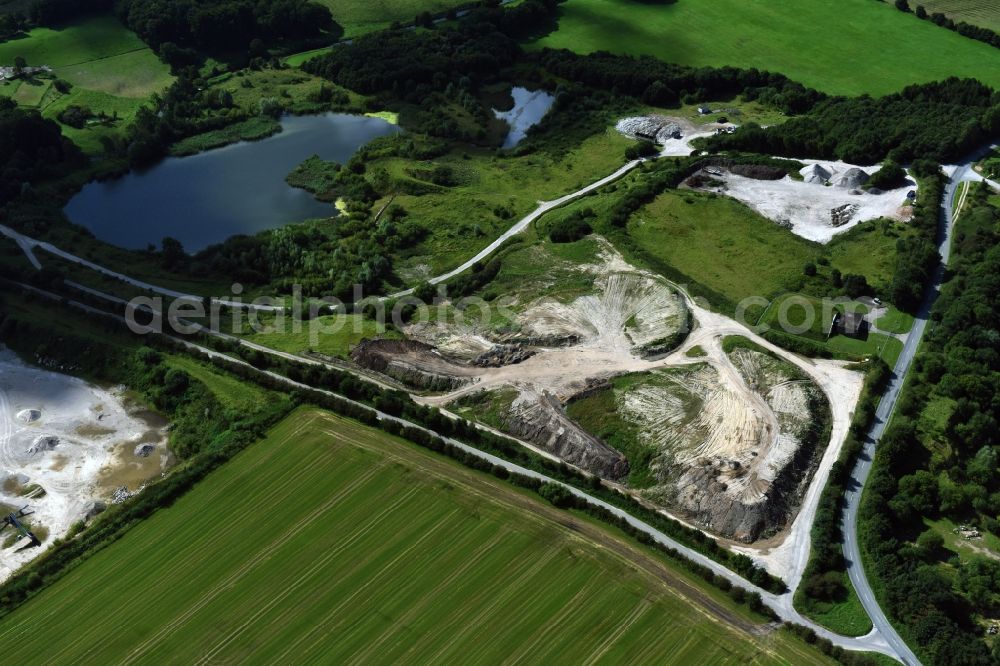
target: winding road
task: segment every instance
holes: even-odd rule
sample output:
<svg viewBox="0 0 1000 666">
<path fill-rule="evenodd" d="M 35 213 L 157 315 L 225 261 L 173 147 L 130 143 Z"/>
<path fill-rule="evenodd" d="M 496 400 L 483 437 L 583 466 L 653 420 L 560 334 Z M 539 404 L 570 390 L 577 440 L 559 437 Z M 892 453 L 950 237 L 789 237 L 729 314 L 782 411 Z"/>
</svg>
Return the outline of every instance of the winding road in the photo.
<svg viewBox="0 0 1000 666">
<path fill-rule="evenodd" d="M 779 596 L 758 588 L 717 562 L 675 541 L 645 522 L 578 489 L 566 486 L 570 492 L 608 510 L 649 535 L 655 540 L 730 581 L 734 585 L 760 594 L 765 604 L 775 611 L 782 620 L 810 627 L 820 636 L 845 649 L 873 651 L 897 658 L 908 664 L 919 664 L 918 660 L 891 626 L 878 604 L 863 571 L 857 542 L 856 523 L 862 488 L 869 473 L 875 444 L 881 436 L 898 397 L 899 391 L 927 324 L 928 314 L 944 274 L 943 264 L 935 273 L 933 287 L 929 289 L 894 371 L 893 377 L 877 411 L 875 424 L 866 439 L 864 450 L 852 475 L 852 486 L 846 496 L 844 549 L 850 577 L 875 626 L 870 634 L 856 638 L 837 635 L 805 618 L 792 606 L 792 595 L 800 576 L 791 582 L 793 590 Z M 465 271 L 497 250 L 506 240 L 519 233 L 544 214 L 622 177 L 645 160 L 633 160 L 613 173 L 583 188 L 553 201 L 543 202 L 531 213 L 518 221 L 495 241 L 460 266 L 431 280 L 434 284 L 445 281 Z M 41 266 L 33 250 L 39 248 L 65 259 L 146 290 L 178 298 L 197 298 L 130 278 L 0 225 L 0 234 L 15 240 L 35 267 Z M 950 203 L 959 183 L 980 178 L 971 169 L 972 160 L 955 169 L 946 191 L 946 201 L 939 241 L 941 255 L 945 265 L 950 255 L 950 233 L 954 223 Z M 458 441 L 448 439 L 453 446 L 513 472 L 551 483 L 562 484 L 546 476 L 499 458 Z M 318 362 L 224 335 L 258 351 L 297 361 Z M 193 351 L 249 367 L 246 363 L 186 341 L 180 341 Z M 70 305 L 86 311 L 123 320 L 125 318 L 70 299 Z M 317 390 L 276 374 L 258 370 L 293 387 Z M 75 284 L 78 289 L 112 301 L 123 302 L 119 298 Z M 420 426 L 380 412 L 378 418 L 425 430 Z M 813 483 L 809 491 L 813 504 L 822 488 L 822 483 Z M 38 294 L 57 299 L 62 297 L 26 285 L 22 285 Z M 397 297 L 411 294 L 412 289 L 393 294 Z M 806 536 L 802 554 L 808 555 L 808 540 Z M 346 398 L 326 391 L 321 392 L 341 398 Z"/>
<path fill-rule="evenodd" d="M 548 212 L 583 196 L 617 180 L 644 162 L 648 158 L 642 158 L 630 161 L 611 174 L 576 191 L 554 200 L 545 202 L 540 202 L 537 208 L 526 216 L 520 219 L 493 242 L 470 259 L 449 272 L 439 275 L 427 281 L 431 284 L 437 284 L 448 280 L 470 269 L 473 265 L 489 256 L 494 252 L 510 238 L 522 232 L 532 223 Z M 398 298 L 410 295 L 415 291 L 411 288 L 392 294 L 388 298 Z"/>
<path fill-rule="evenodd" d="M 927 327 L 930 311 L 937 297 L 951 253 L 951 240 L 955 219 L 951 204 L 960 185 L 967 181 L 981 180 L 971 166 L 986 151 L 981 151 L 955 169 L 945 190 L 938 239 L 938 246 L 941 260 L 927 289 L 910 333 L 895 366 L 887 388 L 878 406 L 873 424 L 866 436 L 862 451 L 853 470 L 845 498 L 846 502 L 843 515 L 844 535 L 843 550 L 850 579 L 864 607 L 875 627 L 905 664 L 916 665 L 921 662 L 895 630 L 881 608 L 865 574 L 857 532 L 857 519 L 864 486 L 869 475 L 876 446 L 883 434 L 890 419 L 914 357 Z"/>
</svg>

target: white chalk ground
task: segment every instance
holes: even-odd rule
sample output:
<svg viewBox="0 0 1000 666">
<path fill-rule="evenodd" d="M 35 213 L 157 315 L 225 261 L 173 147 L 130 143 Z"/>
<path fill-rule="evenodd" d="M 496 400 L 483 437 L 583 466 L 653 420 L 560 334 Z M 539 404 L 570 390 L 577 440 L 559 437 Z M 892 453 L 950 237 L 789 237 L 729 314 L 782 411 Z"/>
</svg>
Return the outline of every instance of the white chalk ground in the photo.
<svg viewBox="0 0 1000 666">
<path fill-rule="evenodd" d="M 708 189 L 737 199 L 765 217 L 790 228 L 793 233 L 812 241 L 826 243 L 862 222 L 880 218 L 908 221 L 913 213 L 906 199 L 906 193 L 917 188 L 915 182 L 911 179 L 906 186 L 877 194 L 849 190 L 839 186 L 798 181 L 788 177 L 775 181 L 758 180 L 725 172 L 712 176 L 725 182 L 725 187 Z M 855 166 L 840 162 L 799 160 L 808 165 L 820 165 L 835 178 Z M 848 222 L 838 227 L 832 224 L 831 210 L 846 205 L 858 206 Z M 863 167 L 864 171 L 872 175 L 880 167 Z"/>
<path fill-rule="evenodd" d="M 616 125 L 616 130 L 628 137 L 638 139 L 645 138 L 636 135 L 637 130 L 651 135 L 664 127 L 678 128 L 681 134 L 680 138 L 674 138 L 667 132 L 660 131 L 657 137 L 657 142 L 661 147 L 660 155 L 666 157 L 682 157 L 691 155 L 694 150 L 690 143 L 695 139 L 715 135 L 716 129 L 733 126 L 730 124 L 708 123 L 701 125 L 696 125 L 686 118 L 654 115 L 647 116 L 626 117 L 619 120 Z"/>
<path fill-rule="evenodd" d="M 585 387 L 590 379 L 665 368 L 709 363 L 719 374 L 720 387 L 733 392 L 741 403 L 741 410 L 755 407 L 762 418 L 773 419 L 772 409 L 749 389 L 732 360 L 722 349 L 722 338 L 732 335 L 742 335 L 800 369 L 822 390 L 831 405 L 832 423 L 829 443 L 816 454 L 821 456 L 812 480 L 789 527 L 772 539 L 747 546 L 731 546 L 796 587 L 802 576 L 808 557 L 810 531 L 821 493 L 833 464 L 840 454 L 863 383 L 863 375 L 849 368 L 850 364 L 838 361 L 805 358 L 778 347 L 759 336 L 742 324 L 704 308 L 683 294 L 696 326 L 681 347 L 661 359 L 641 359 L 622 338 L 624 331 L 609 320 L 603 322 L 597 335 L 585 336 L 579 345 L 544 349 L 520 364 L 491 368 L 476 369 L 478 381 L 445 395 L 416 398 L 422 404 L 444 406 L 467 394 L 506 386 L 525 387 L 563 399 Z M 664 279 L 630 265 L 610 246 L 606 246 L 602 272 L 608 275 L 627 271 L 667 284 Z M 777 428 L 772 425 L 772 442 L 759 449 L 766 459 L 768 450 L 783 456 L 789 442 L 776 441 Z M 696 346 L 701 347 L 706 356 L 692 357 L 686 353 Z M 677 518 L 662 508 L 665 515 Z"/>
<path fill-rule="evenodd" d="M 6 580 L 18 567 L 41 554 L 55 539 L 64 536 L 71 525 L 81 518 L 94 500 L 109 502 L 115 486 L 127 485 L 131 491 L 145 479 L 159 475 L 169 463 L 164 430 L 142 419 L 137 407 L 128 407 L 122 397 L 76 378 L 27 365 L 10 351 L 0 347 L 0 503 L 17 508 L 27 505 L 32 514 L 26 520 L 49 529 L 41 547 L 25 549 L 28 540 L 22 539 L 9 548 L 0 548 L 0 581 Z M 45 489 L 45 497 L 29 499 L 18 495 L 20 487 L 36 483 Z M 137 459 L 132 451 L 139 442 L 155 444 L 157 450 L 147 458 Z M 52 448 L 29 453 L 31 446 L 42 437 L 55 437 L 59 442 Z M 17 415 L 27 410 L 36 410 L 41 413 L 38 419 L 28 423 Z M 2 533 L 1 543 L 11 533 L 11 527 Z"/>
</svg>

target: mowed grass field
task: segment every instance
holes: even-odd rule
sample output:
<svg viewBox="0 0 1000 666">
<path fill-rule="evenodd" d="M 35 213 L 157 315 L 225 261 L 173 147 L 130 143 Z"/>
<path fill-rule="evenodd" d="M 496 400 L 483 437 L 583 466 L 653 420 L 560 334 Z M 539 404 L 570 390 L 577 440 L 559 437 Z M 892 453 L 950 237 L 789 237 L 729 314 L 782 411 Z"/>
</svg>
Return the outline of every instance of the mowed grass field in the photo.
<svg viewBox="0 0 1000 666">
<path fill-rule="evenodd" d="M 60 94 L 52 85 L 51 77 L 39 76 L 31 80 L 0 84 L 0 95 L 12 96 L 20 105 L 41 109 L 44 116 L 54 119 L 68 106 L 76 105 L 91 109 L 95 113 L 117 114 L 121 124 L 131 120 L 140 106 L 154 93 L 164 90 L 173 80 L 168 67 L 134 34 L 112 16 L 91 18 L 59 28 L 36 28 L 22 38 L 0 43 L 0 64 L 12 64 L 16 56 L 24 57 L 30 66 L 48 65 L 53 68 L 53 75 L 68 82 L 73 86 L 68 94 Z M 100 136 L 114 131 L 114 127 L 94 125 L 81 129 L 63 126 L 63 132 L 86 151 L 94 153 L 102 151 Z"/>
<path fill-rule="evenodd" d="M 588 520 L 555 509 L 488 476 L 475 473 L 373 429 L 314 409 L 302 408 L 167 509 L 161 510 L 0 622 L 9 663 L 317 663 L 497 663 L 503 660 L 537 663 L 829 663 L 813 649 L 784 633 L 765 630 L 742 609 Z"/>
<path fill-rule="evenodd" d="M 990 29 L 996 32 L 1000 32 L 1000 6 L 993 0 L 921 0 L 911 6 L 922 4 L 929 14 L 939 12 L 956 21 L 960 21 Z"/>
<path fill-rule="evenodd" d="M 785 0 L 778 2 L 735 0 L 679 0 L 669 3 L 628 0 L 568 0 L 562 7 L 558 30 L 536 42 L 536 46 L 565 48 L 584 53 L 605 50 L 618 53 L 654 55 L 669 62 L 691 65 L 753 67 L 778 72 L 809 86 L 834 94 L 884 94 L 899 90 L 907 84 L 945 79 L 950 76 L 970 76 L 1000 88 L 1000 51 L 895 9 L 892 4 L 862 0 Z"/>
</svg>

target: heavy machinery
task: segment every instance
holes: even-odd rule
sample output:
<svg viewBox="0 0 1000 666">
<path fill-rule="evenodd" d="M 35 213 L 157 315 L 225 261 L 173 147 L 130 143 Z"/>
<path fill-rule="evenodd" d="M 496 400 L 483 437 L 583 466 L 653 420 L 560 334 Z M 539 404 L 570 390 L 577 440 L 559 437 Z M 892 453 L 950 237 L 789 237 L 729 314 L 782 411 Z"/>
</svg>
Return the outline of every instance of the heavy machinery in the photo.
<svg viewBox="0 0 1000 666">
<path fill-rule="evenodd" d="M 12 527 L 15 530 L 20 533 L 21 537 L 28 538 L 30 541 L 30 547 L 41 546 L 40 540 L 28 529 L 24 525 L 19 519 L 32 514 L 27 509 L 27 504 L 20 509 L 5 516 L 0 524 L 0 534 L 8 527 Z"/>
</svg>

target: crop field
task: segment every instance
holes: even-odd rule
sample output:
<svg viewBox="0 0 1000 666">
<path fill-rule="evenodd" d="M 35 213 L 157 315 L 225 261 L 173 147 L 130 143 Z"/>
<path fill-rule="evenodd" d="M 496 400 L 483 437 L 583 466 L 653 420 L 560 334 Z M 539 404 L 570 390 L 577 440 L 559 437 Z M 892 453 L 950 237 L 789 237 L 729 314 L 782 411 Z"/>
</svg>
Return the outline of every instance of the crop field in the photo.
<svg viewBox="0 0 1000 666">
<path fill-rule="evenodd" d="M 781 2 L 747 2 L 743 0 L 679 0 L 667 3 L 626 0 L 570 0 L 563 5 L 558 30 L 537 41 L 534 46 L 570 49 L 585 53 L 603 50 L 620 53 L 653 55 L 669 62 L 698 66 L 724 66 L 753 67 L 782 73 L 804 84 L 833 94 L 884 94 L 896 91 L 908 84 L 946 79 L 951 76 L 971 76 L 1000 88 L 1000 52 L 986 44 L 977 42 L 895 9 L 892 4 L 860 0 L 788 0 Z M 965 4 L 988 5 L 987 0 L 971 0 Z"/>
<path fill-rule="evenodd" d="M 939 12 L 956 21 L 960 21 L 990 29 L 996 32 L 1000 32 L 1000 7 L 992 0 L 921 0 L 920 4 L 924 6 L 928 13 L 934 13 Z"/>
<path fill-rule="evenodd" d="M 53 68 L 53 75 L 41 75 L 27 81 L 0 86 L 0 94 L 11 95 L 20 105 L 38 108 L 45 117 L 54 119 L 68 106 L 75 105 L 90 109 L 95 114 L 102 112 L 119 119 L 117 123 L 88 126 L 82 129 L 63 126 L 64 133 L 88 153 L 102 152 L 101 136 L 115 132 L 115 127 L 131 120 L 140 106 L 152 94 L 166 88 L 173 80 L 168 67 L 133 33 L 112 17 L 96 17 L 56 29 L 36 28 L 25 37 L 0 43 L 0 64 L 9 64 L 18 56 L 24 57 L 30 67 L 47 65 Z M 73 86 L 67 94 L 58 93 L 52 85 L 51 76 L 66 80 Z"/>
<path fill-rule="evenodd" d="M 428 11 L 435 15 L 463 5 L 472 4 L 467 0 L 317 0 L 317 3 L 329 7 L 335 20 L 344 27 L 346 38 L 389 27 L 394 22 L 411 23 L 417 14 Z"/>
<path fill-rule="evenodd" d="M 374 430 L 316 410 L 301 409 L 186 495 L 93 556 L 0 623 L 11 662 L 144 663 L 252 660 L 259 663 L 344 662 L 350 661 L 495 663 L 501 660 L 630 663 L 829 663 L 818 653 L 784 633 L 767 631 L 718 593 L 702 589 L 690 578 L 586 519 L 558 511 L 528 495 Z"/>
</svg>

